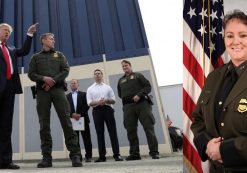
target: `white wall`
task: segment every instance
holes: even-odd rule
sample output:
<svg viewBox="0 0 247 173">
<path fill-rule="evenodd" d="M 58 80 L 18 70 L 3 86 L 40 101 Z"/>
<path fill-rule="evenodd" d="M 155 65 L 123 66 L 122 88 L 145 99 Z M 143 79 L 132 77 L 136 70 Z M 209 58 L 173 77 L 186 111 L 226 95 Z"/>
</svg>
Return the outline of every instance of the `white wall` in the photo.
<svg viewBox="0 0 247 173">
<path fill-rule="evenodd" d="M 245 0 L 224 0 L 224 10 L 226 14 L 228 11 L 232 11 L 233 9 L 237 9 L 241 10 L 246 13 L 247 13 L 247 1 Z"/>
<path fill-rule="evenodd" d="M 22 85 L 24 89 L 24 93 L 16 97 L 15 110 L 13 124 L 12 142 L 14 155 L 13 159 L 19 160 L 41 159 L 40 146 L 39 127 L 37 111 L 36 110 L 36 100 L 32 99 L 30 87 L 35 84 L 30 81 L 26 74 L 21 74 Z M 111 85 L 116 95 L 116 103 L 114 106 L 117 129 L 121 155 L 126 156 L 129 152 L 129 145 L 126 133 L 123 124 L 123 119 L 122 104 L 120 99 L 117 95 L 117 81 L 123 74 L 121 67 L 121 60 L 115 60 L 113 61 L 105 61 L 98 63 L 71 67 L 69 76 L 66 80 L 68 81 L 72 79 L 78 79 L 80 83 L 80 89 L 84 91 L 93 83 L 93 73 L 94 69 L 100 69 L 103 71 L 105 83 Z M 135 71 L 140 71 L 150 82 L 152 86 L 152 94 L 154 97 L 153 113 L 156 121 L 155 127 L 155 131 L 159 144 L 159 150 L 160 154 L 167 154 L 172 152 L 169 140 L 169 135 L 163 116 L 161 109 L 161 101 L 155 76 L 152 62 L 150 56 L 143 56 L 141 57 L 135 57 L 128 59 L 130 60 Z M 53 138 L 53 158 L 68 158 L 68 153 L 65 147 L 61 127 L 54 108 L 51 108 L 51 134 Z M 140 145 L 140 150 L 142 155 L 148 155 L 149 151 L 145 134 L 141 125 L 138 125 L 138 133 Z M 90 125 L 93 148 L 93 158 L 98 156 L 96 133 L 91 113 L 92 111 L 90 108 L 89 112 L 89 116 L 91 120 Z M 106 138 L 107 156 L 112 156 L 112 151 L 109 136 L 106 129 Z M 84 149 L 82 149 L 82 153 L 84 156 Z"/>
<path fill-rule="evenodd" d="M 173 123 L 172 125 L 180 128 L 181 129 L 183 128 L 182 117 L 182 84 L 179 84 L 175 85 L 165 86 L 159 87 L 159 89 L 161 98 L 164 111 L 164 116 L 169 115 L 169 117 Z"/>
</svg>

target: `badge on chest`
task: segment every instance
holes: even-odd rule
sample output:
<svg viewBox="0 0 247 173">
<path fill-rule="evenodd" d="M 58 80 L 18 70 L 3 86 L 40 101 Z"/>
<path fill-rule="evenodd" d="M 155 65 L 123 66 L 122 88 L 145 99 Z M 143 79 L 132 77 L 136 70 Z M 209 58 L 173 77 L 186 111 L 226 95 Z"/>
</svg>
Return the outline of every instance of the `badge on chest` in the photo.
<svg viewBox="0 0 247 173">
<path fill-rule="evenodd" d="M 59 58 L 58 53 L 54 53 L 53 56 L 54 58 L 58 58 L 58 56 Z"/>
<path fill-rule="evenodd" d="M 244 98 L 240 99 L 238 107 L 238 112 L 242 113 L 247 112 L 247 99 L 242 99 Z"/>
</svg>

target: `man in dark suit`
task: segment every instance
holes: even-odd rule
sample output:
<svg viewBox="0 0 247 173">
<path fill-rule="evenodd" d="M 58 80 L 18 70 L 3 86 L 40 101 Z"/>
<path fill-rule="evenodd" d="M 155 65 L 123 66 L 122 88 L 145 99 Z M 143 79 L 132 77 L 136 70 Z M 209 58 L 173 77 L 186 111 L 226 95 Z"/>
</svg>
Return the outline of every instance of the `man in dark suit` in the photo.
<svg viewBox="0 0 247 173">
<path fill-rule="evenodd" d="M 79 142 L 79 132 L 81 132 L 85 148 L 86 153 L 85 156 L 85 161 L 87 162 L 91 162 L 92 158 L 92 146 L 90 130 L 90 125 L 89 127 L 90 120 L 88 116 L 88 114 L 89 106 L 87 105 L 86 94 L 85 92 L 79 91 L 79 85 L 78 80 L 74 79 L 72 79 L 70 83 L 71 91 L 68 95 L 67 93 L 67 98 L 70 104 L 71 113 L 70 114 L 73 119 L 78 120 L 81 118 L 79 117 L 84 117 L 84 127 L 85 127 L 84 131 L 76 131 L 76 132 L 78 136 L 78 145 L 80 145 Z"/>
<path fill-rule="evenodd" d="M 12 162 L 12 147 L 11 140 L 12 126 L 13 114 L 14 108 L 15 94 L 19 94 L 23 92 L 22 91 L 18 70 L 17 61 L 17 57 L 25 56 L 29 53 L 31 46 L 33 34 L 36 32 L 36 24 L 30 26 L 27 33 L 27 37 L 21 49 L 17 49 L 12 46 L 6 44 L 13 29 L 9 24 L 5 23 L 1 23 L 0 26 L 0 169 L 19 169 L 20 167 Z"/>
</svg>

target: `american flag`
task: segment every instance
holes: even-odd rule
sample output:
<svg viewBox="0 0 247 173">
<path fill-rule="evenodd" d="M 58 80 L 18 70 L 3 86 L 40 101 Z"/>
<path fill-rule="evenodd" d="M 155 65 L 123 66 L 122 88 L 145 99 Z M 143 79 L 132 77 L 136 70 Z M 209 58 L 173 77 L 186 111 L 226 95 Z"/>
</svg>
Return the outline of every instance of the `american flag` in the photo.
<svg viewBox="0 0 247 173">
<path fill-rule="evenodd" d="M 222 20 L 224 16 L 223 7 L 223 0 L 185 0 L 184 2 L 183 19 L 183 26 L 184 30 L 183 35 L 184 39 L 183 44 L 183 72 L 184 76 L 183 83 L 183 109 L 184 137 L 183 144 L 184 166 L 184 172 L 194 172 L 203 173 L 208 172 L 208 168 L 207 163 L 202 163 L 200 158 L 193 143 L 193 135 L 190 126 L 192 122 L 192 112 L 195 107 L 207 76 L 213 69 L 220 66 L 229 61 L 227 56 L 223 55 L 225 51 L 223 36 Z"/>
</svg>

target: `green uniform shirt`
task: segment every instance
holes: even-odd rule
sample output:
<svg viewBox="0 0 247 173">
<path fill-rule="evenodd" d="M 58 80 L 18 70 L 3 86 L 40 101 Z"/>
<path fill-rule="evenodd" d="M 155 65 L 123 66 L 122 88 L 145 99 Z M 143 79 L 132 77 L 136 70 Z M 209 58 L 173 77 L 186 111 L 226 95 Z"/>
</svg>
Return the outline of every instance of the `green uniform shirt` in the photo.
<svg viewBox="0 0 247 173">
<path fill-rule="evenodd" d="M 140 73 L 132 73 L 128 76 L 125 76 L 125 75 L 119 79 L 118 84 L 118 94 L 120 98 L 125 99 L 132 99 L 133 96 L 137 95 L 142 98 L 146 95 L 148 95 L 151 91 L 151 86 L 149 81 Z"/>
<path fill-rule="evenodd" d="M 33 81 L 38 82 L 36 83 L 43 82 L 43 76 L 47 76 L 51 77 L 56 81 L 54 82 L 59 83 L 63 82 L 68 75 L 69 73 L 69 66 L 66 58 L 61 52 L 52 50 L 48 51 L 43 50 L 33 55 L 29 64 L 28 77 Z"/>
</svg>

